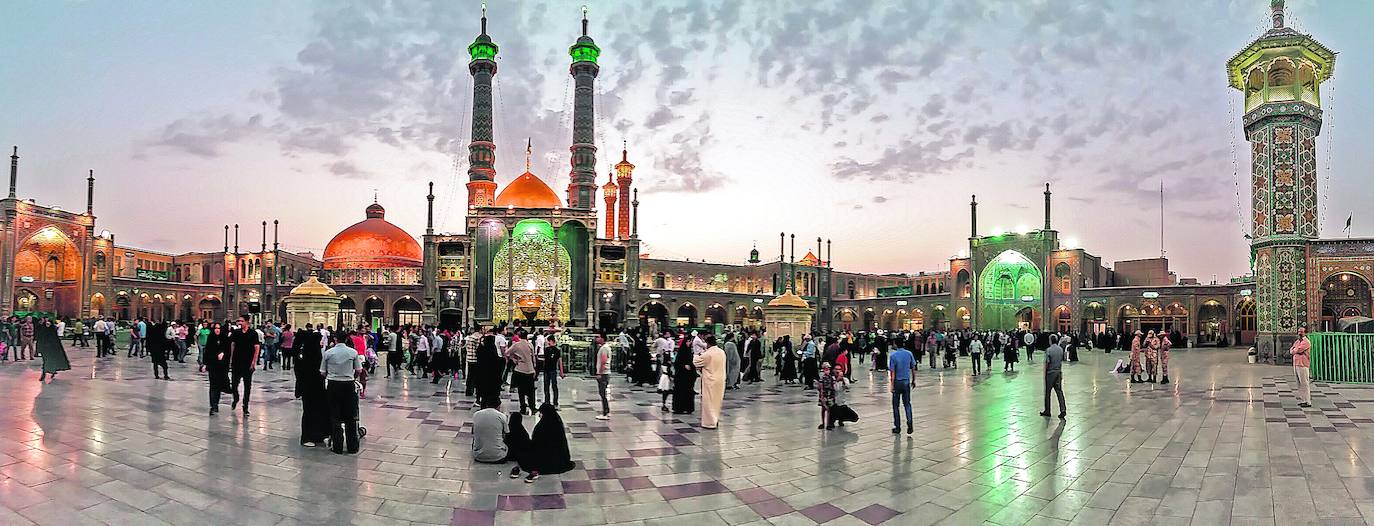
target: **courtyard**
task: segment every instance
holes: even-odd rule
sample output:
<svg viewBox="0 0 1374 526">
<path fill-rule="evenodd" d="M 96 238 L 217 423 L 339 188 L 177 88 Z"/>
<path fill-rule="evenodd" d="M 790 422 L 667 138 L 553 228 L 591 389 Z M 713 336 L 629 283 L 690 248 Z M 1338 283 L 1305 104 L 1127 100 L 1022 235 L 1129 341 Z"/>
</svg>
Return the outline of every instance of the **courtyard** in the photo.
<svg viewBox="0 0 1374 526">
<path fill-rule="evenodd" d="M 613 379 L 612 420 L 594 421 L 595 383 L 581 378 L 565 380 L 561 409 L 567 423 L 576 470 L 527 484 L 507 477 L 504 467 L 470 461 L 470 403 L 458 384 L 374 377 L 361 409 L 368 432 L 359 456 L 342 456 L 298 446 L 299 408 L 290 371 L 258 372 L 251 419 L 229 411 L 207 417 L 205 381 L 192 364 L 173 364 L 173 381 L 154 381 L 147 363 L 122 356 L 97 362 L 90 351 L 70 349 L 75 367 L 49 386 L 37 382 L 37 361 L 0 366 L 0 524 L 604 524 L 1108 524 L 1358 524 L 1374 520 L 1374 388 L 1317 384 L 1312 409 L 1298 409 L 1288 368 L 1245 364 L 1243 349 L 1178 350 L 1171 363 L 1173 385 L 1131 384 L 1108 370 L 1124 354 L 1089 351 L 1065 367 L 1069 413 L 1067 421 L 1039 417 L 1041 365 L 1023 363 L 1017 373 L 1003 373 L 999 361 L 991 373 L 972 379 L 965 358 L 957 369 L 919 371 L 913 395 L 917 432 L 893 436 L 885 382 L 863 367 L 850 397 L 862 420 L 837 431 L 819 431 L 812 393 L 768 381 L 727 393 L 721 430 L 699 430 L 695 415 L 676 417 L 658 410 L 658 395 Z"/>
</svg>

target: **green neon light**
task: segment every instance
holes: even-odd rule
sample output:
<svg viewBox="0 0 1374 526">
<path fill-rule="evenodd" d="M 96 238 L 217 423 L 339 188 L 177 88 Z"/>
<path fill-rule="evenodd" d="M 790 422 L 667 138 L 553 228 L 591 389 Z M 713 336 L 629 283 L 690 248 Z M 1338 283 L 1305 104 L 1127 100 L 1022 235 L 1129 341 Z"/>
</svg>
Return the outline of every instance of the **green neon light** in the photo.
<svg viewBox="0 0 1374 526">
<path fill-rule="evenodd" d="M 514 226 L 512 237 L 518 238 L 527 237 L 540 237 L 552 239 L 555 235 L 551 224 L 546 221 L 535 219 L 527 219 L 521 221 Z"/>
<path fill-rule="evenodd" d="M 574 62 L 587 62 L 596 63 L 599 57 L 600 49 L 593 43 L 589 42 L 579 42 L 570 47 L 569 53 Z"/>
<path fill-rule="evenodd" d="M 480 37 L 479 40 L 475 41 L 468 47 L 468 51 L 472 60 L 494 60 L 499 51 L 499 47 L 495 44 L 489 41 L 483 41 Z"/>
</svg>

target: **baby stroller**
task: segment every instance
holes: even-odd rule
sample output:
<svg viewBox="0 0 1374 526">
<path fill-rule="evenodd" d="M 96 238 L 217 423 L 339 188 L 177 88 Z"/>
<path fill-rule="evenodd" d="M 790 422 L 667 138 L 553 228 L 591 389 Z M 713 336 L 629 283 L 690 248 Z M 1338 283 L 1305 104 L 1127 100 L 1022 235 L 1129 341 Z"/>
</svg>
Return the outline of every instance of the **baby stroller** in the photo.
<svg viewBox="0 0 1374 526">
<path fill-rule="evenodd" d="M 361 410 L 359 410 L 355 418 L 359 441 L 367 435 L 367 429 L 360 421 Z M 355 386 L 355 390 L 361 393 L 362 389 L 362 385 L 356 378 L 354 381 Z"/>
</svg>

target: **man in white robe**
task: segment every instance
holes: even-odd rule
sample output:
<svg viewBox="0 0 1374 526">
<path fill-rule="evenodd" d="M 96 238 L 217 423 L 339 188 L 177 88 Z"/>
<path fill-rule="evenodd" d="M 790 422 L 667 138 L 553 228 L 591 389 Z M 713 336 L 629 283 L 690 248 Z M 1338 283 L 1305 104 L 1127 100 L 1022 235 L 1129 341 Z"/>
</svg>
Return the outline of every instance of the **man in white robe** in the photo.
<svg viewBox="0 0 1374 526">
<path fill-rule="evenodd" d="M 694 357 L 693 362 L 701 377 L 701 426 L 706 429 L 716 429 L 722 405 L 726 382 L 726 360 L 725 351 L 715 345 L 714 335 L 707 335 L 704 340 L 708 347 L 705 351 Z"/>
</svg>

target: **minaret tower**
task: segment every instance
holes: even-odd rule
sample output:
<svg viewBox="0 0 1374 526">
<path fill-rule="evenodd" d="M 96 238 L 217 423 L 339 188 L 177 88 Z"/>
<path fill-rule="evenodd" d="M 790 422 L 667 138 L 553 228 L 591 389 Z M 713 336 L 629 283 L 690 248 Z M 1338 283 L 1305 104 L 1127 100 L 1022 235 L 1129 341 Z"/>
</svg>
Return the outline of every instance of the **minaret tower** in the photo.
<svg viewBox="0 0 1374 526">
<path fill-rule="evenodd" d="M 1244 93 L 1243 129 L 1252 152 L 1252 200 L 1251 253 L 1256 281 L 1257 317 L 1257 348 L 1262 360 L 1284 364 L 1296 331 L 1318 316 L 1315 288 L 1309 288 L 1306 264 L 1308 243 L 1318 237 L 1317 159 L 1315 141 L 1321 127 L 1320 84 L 1332 76 L 1335 53 L 1311 37 L 1284 26 L 1284 0 L 1271 0 L 1272 27 L 1238 53 L 1226 64 L 1230 86 Z"/>
<path fill-rule="evenodd" d="M 616 177 L 619 189 L 619 207 L 617 231 L 619 239 L 629 239 L 631 232 L 630 217 L 632 174 L 635 166 L 627 161 L 627 146 L 623 145 L 621 161 L 615 165 Z"/>
<path fill-rule="evenodd" d="M 617 209 L 616 205 L 618 197 L 618 187 L 615 182 L 615 172 L 608 173 L 607 183 L 602 186 L 603 196 L 605 203 L 605 223 L 604 234 L 606 239 L 615 239 L 617 234 Z"/>
<path fill-rule="evenodd" d="M 568 50 L 572 60 L 570 71 L 575 80 L 573 127 L 573 143 L 571 147 L 571 169 L 567 200 L 570 208 L 594 209 L 596 149 L 595 144 L 594 83 L 599 71 L 597 63 L 600 49 L 588 34 L 587 7 L 582 8 L 581 35 Z"/>
<path fill-rule="evenodd" d="M 469 145 L 468 194 L 468 206 L 492 206 L 496 189 L 494 164 L 496 146 L 493 141 L 492 83 L 497 70 L 495 58 L 500 49 L 487 34 L 486 3 L 482 7 L 481 32 L 468 48 L 471 60 L 469 66 L 470 73 L 473 77 L 473 104 L 471 130 L 471 141 Z"/>
</svg>

